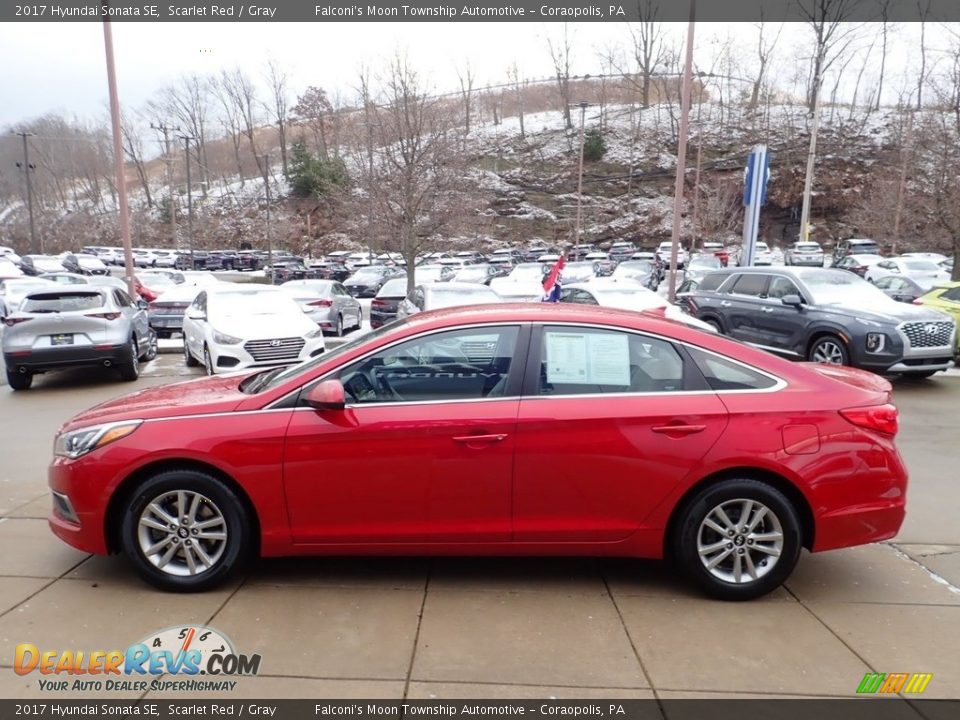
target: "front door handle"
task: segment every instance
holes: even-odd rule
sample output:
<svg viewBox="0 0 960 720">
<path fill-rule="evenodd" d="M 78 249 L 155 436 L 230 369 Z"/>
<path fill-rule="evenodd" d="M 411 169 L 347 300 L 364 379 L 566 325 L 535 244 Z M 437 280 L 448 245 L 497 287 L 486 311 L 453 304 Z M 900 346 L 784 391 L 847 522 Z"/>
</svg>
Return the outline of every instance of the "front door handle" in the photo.
<svg viewBox="0 0 960 720">
<path fill-rule="evenodd" d="M 773 312 L 773 308 L 764 306 L 765 307 L 761 307 L 761 311 L 767 313 L 771 313 Z"/>
<path fill-rule="evenodd" d="M 730 307 L 732 304 L 732 302 L 724 300 L 719 303 L 723 307 Z"/>
<path fill-rule="evenodd" d="M 656 426 L 652 428 L 653 432 L 675 437 L 680 437 L 700 433 L 706 429 L 706 425 L 672 424 L 661 426 Z"/>
<path fill-rule="evenodd" d="M 456 436 L 452 438 L 454 442 L 470 445 L 475 444 L 488 444 L 500 442 L 507 438 L 508 434 L 480 434 L 476 435 Z"/>
</svg>

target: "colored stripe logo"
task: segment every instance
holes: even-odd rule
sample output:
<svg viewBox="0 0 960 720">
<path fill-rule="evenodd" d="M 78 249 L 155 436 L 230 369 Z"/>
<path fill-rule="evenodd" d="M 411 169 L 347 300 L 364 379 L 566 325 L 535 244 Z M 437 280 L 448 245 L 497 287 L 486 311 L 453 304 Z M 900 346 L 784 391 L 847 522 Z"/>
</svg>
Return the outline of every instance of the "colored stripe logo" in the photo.
<svg viewBox="0 0 960 720">
<path fill-rule="evenodd" d="M 933 673 L 866 673 L 856 690 L 856 694 L 896 694 L 901 693 L 918 694 L 923 693 L 933 677 Z"/>
</svg>

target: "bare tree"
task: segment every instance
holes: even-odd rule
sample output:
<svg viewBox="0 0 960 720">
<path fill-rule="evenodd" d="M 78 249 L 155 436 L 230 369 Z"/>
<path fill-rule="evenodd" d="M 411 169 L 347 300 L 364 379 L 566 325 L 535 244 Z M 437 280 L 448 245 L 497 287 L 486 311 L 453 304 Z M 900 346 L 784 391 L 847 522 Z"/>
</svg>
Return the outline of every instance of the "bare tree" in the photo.
<svg viewBox="0 0 960 720">
<path fill-rule="evenodd" d="M 261 105 L 256 93 L 256 89 L 248 75 L 238 66 L 231 70 L 222 70 L 220 78 L 220 85 L 233 107 L 240 130 L 246 138 L 259 175 L 266 177 L 267 170 L 261 156 L 257 142 L 256 132 L 261 123 L 261 118 L 258 109 Z"/>
<path fill-rule="evenodd" d="M 521 80 L 520 73 L 515 59 L 509 68 L 508 66 L 507 73 L 508 80 L 514 92 L 518 115 L 520 136 L 523 141 L 525 139 L 524 112 L 524 100 L 526 81 Z"/>
<path fill-rule="evenodd" d="M 639 84 L 641 105 L 644 110 L 650 106 L 652 81 L 666 59 L 663 31 L 660 23 L 654 22 L 654 18 L 659 14 L 659 5 L 653 0 L 637 0 L 640 22 L 629 25 L 632 43 L 632 50 L 639 78 Z"/>
<path fill-rule="evenodd" d="M 360 170 L 361 186 L 374 213 L 370 220 L 376 222 L 387 249 L 397 249 L 403 256 L 408 266 L 408 291 L 415 287 L 415 267 L 417 255 L 439 232 L 464 215 L 465 166 L 450 129 L 452 118 L 443 103 L 429 97 L 424 82 L 405 57 L 398 55 L 391 60 L 382 81 L 382 101 L 375 105 L 370 101 L 370 88 L 366 77 L 361 82 L 361 100 L 365 106 L 369 124 L 368 147 L 361 147 L 356 167 Z"/>
<path fill-rule="evenodd" d="M 245 179 L 244 170 L 240 152 L 243 138 L 241 114 L 234 101 L 223 73 L 222 77 L 210 82 L 219 104 L 221 112 L 220 121 L 225 134 L 230 141 L 233 156 L 241 186 L 243 188 Z"/>
<path fill-rule="evenodd" d="M 145 195 L 147 206 L 152 207 L 153 203 L 145 161 L 141 130 L 134 119 L 127 114 L 122 114 L 121 124 L 122 132 L 122 145 L 124 155 L 133 163 Z"/>
<path fill-rule="evenodd" d="M 922 99 L 923 87 L 926 80 L 926 20 L 930 10 L 931 0 L 917 0 L 917 8 L 919 12 L 920 22 L 920 70 L 917 81 L 917 96 L 916 107 L 918 110 L 922 108 Z"/>
<path fill-rule="evenodd" d="M 811 67 L 811 75 L 808 89 L 807 104 L 808 112 L 813 115 L 817 98 L 820 93 L 824 75 L 839 57 L 843 55 L 849 45 L 855 38 L 858 25 L 854 24 L 848 26 L 844 23 L 862 0 L 796 0 L 802 17 L 814 33 L 815 47 Z"/>
<path fill-rule="evenodd" d="M 280 147 L 283 174 L 287 176 L 288 172 L 287 143 L 288 109 L 289 101 L 287 83 L 287 75 L 274 60 L 268 62 L 267 79 L 271 97 L 271 104 L 269 110 L 278 129 L 278 139 Z"/>
<path fill-rule="evenodd" d="M 469 134 L 471 125 L 471 106 L 475 77 L 468 60 L 463 71 L 458 67 L 456 71 L 459 80 L 464 119 L 464 130 L 465 134 Z"/>
<path fill-rule="evenodd" d="M 196 139 L 194 152 L 203 194 L 206 196 L 209 179 L 209 165 L 207 155 L 207 145 L 211 108 L 210 96 L 212 87 L 210 80 L 193 74 L 180 78 L 178 84 L 169 86 L 161 90 L 157 99 L 148 103 L 148 110 L 158 117 L 170 117 L 175 119 L 182 129 Z"/>
<path fill-rule="evenodd" d="M 882 97 L 883 85 L 885 78 L 885 69 L 888 47 L 888 33 L 896 27 L 889 22 L 889 9 L 891 0 L 883 0 L 881 4 L 880 11 L 882 22 L 882 33 L 881 60 L 874 109 L 879 111 Z"/>
<path fill-rule="evenodd" d="M 573 128 L 571 116 L 570 76 L 572 55 L 571 40 L 567 23 L 563 23 L 562 35 L 555 40 L 547 36 L 547 43 L 554 69 L 565 125 L 568 130 Z"/>
<path fill-rule="evenodd" d="M 758 106 L 761 88 L 762 89 L 771 58 L 778 42 L 784 25 L 780 23 L 772 39 L 766 42 L 764 37 L 766 25 L 763 21 L 763 16 L 761 7 L 761 21 L 757 24 L 758 30 L 757 58 L 760 63 L 752 86 L 751 93 L 747 108 L 748 112 L 755 112 Z"/>
</svg>

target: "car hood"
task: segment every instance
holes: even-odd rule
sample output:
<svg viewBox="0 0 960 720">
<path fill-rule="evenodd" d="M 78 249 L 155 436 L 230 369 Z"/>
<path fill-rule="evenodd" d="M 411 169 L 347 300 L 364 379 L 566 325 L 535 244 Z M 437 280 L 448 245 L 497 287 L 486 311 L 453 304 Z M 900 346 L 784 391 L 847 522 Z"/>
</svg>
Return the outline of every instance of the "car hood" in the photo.
<svg viewBox="0 0 960 720">
<path fill-rule="evenodd" d="M 72 418 L 62 426 L 61 431 L 102 423 L 130 419 L 148 419 L 232 411 L 240 402 L 248 397 L 238 389 L 240 382 L 249 372 L 233 374 L 216 376 L 145 389 L 107 401 L 82 412 Z"/>
<path fill-rule="evenodd" d="M 861 319 L 881 323 L 897 324 L 908 321 L 914 321 L 925 322 L 943 320 L 945 316 L 941 312 L 931 309 L 904 303 L 900 303 L 891 300 L 889 304 L 881 307 L 868 310 L 853 304 L 836 303 L 821 305 L 820 308 L 828 312 L 838 312 L 847 315 L 853 315 Z"/>
</svg>

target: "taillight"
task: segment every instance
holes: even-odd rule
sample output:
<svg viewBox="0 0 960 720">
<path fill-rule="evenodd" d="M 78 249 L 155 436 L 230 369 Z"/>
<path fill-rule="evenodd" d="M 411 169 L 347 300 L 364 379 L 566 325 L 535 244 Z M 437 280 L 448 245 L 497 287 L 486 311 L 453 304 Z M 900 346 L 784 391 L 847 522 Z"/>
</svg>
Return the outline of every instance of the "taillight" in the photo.
<svg viewBox="0 0 960 720">
<path fill-rule="evenodd" d="M 4 325 L 8 327 L 12 327 L 20 323 L 26 322 L 34 318 L 26 317 L 22 318 L 12 317 L 8 317 L 3 320 Z"/>
<path fill-rule="evenodd" d="M 384 307 L 388 306 L 388 302 L 384 300 L 380 299 L 374 299 L 371 304 L 371 307 Z"/>
<path fill-rule="evenodd" d="M 95 313 L 87 314 L 87 317 L 100 318 L 112 321 L 117 319 L 121 317 L 121 313 L 117 312 L 109 312 L 105 313 Z"/>
<path fill-rule="evenodd" d="M 897 408 L 890 404 L 851 408 L 841 410 L 840 414 L 849 422 L 857 426 L 876 431 L 886 435 L 895 436 L 898 431 L 898 413 Z"/>
<path fill-rule="evenodd" d="M 322 299 L 320 300 L 312 301 L 306 304 L 315 307 L 331 307 L 334 301 L 327 299 Z"/>
<path fill-rule="evenodd" d="M 915 298 L 912 302 L 912 304 L 917 305 L 922 305 L 924 304 L 921 298 Z"/>
</svg>

